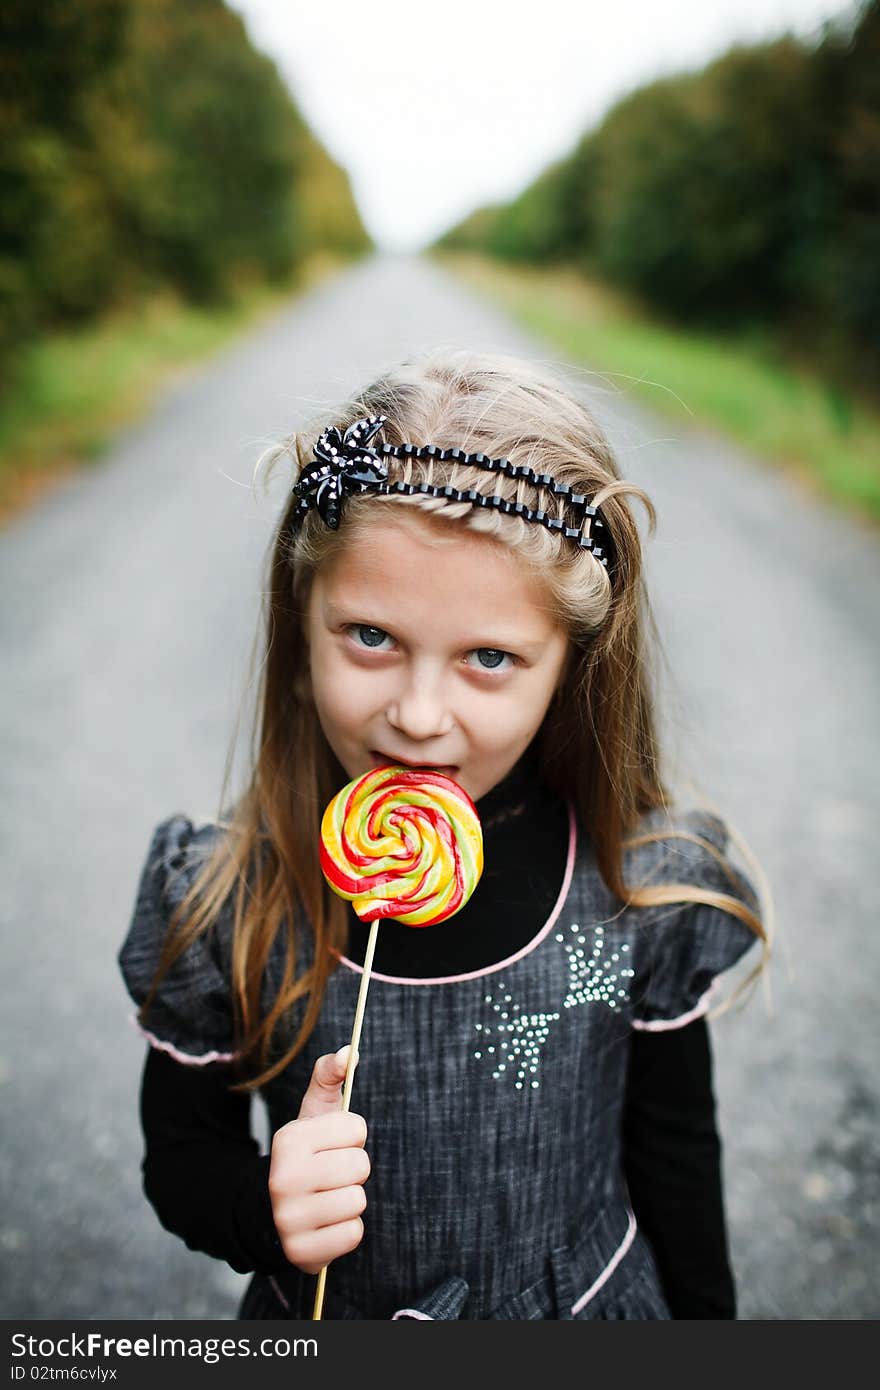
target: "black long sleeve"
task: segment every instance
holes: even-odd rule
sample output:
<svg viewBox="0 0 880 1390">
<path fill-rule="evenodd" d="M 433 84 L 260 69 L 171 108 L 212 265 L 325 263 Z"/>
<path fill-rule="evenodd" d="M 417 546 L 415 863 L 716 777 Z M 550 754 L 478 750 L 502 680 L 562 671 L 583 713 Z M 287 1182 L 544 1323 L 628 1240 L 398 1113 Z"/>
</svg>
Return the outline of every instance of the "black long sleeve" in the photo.
<svg viewBox="0 0 880 1390">
<path fill-rule="evenodd" d="M 225 1260 L 238 1272 L 273 1273 L 287 1264 L 275 1231 L 268 1185 L 270 1156 L 262 1156 L 250 1129 L 250 1096 L 229 1091 L 231 1069 L 218 1062 L 199 1068 L 178 1063 L 166 1053 L 149 1048 L 142 1075 L 140 1112 L 146 1147 L 142 1165 L 144 1191 L 164 1227 L 184 1240 L 188 1247 Z"/>
<path fill-rule="evenodd" d="M 735 1297 L 726 1239 L 708 1026 L 700 1018 L 682 1028 L 632 1034 L 623 1119 L 623 1165 L 635 1215 L 654 1252 L 667 1301 L 674 1318 L 735 1318 Z M 188 1246 L 226 1260 L 238 1272 L 276 1273 L 287 1265 L 274 1226 L 268 1188 L 269 1156 L 262 1156 L 250 1130 L 250 1096 L 229 1093 L 230 1069 L 226 1065 L 186 1066 L 151 1048 L 143 1070 L 141 1117 L 145 1140 L 144 1190 L 164 1226 L 184 1239 Z M 423 929 L 417 933 L 387 921 L 379 938 L 375 969 L 397 975 L 456 973 L 484 967 L 526 943 L 552 908 L 562 879 L 567 836 L 565 810 L 547 798 L 530 778 L 504 783 L 480 803 L 488 869 L 472 900 L 459 915 L 462 931 Z M 361 958 L 367 934 L 355 922 L 348 951 L 350 958 Z M 523 865 L 532 875 L 524 885 Z"/>
<path fill-rule="evenodd" d="M 709 1028 L 702 1018 L 682 1027 L 660 1032 L 632 1032 L 623 1121 L 623 1163 L 633 1209 L 638 1225 L 651 1244 L 670 1311 L 675 1319 L 734 1319 L 736 1315 L 735 1287 L 729 1261 L 721 1175 L 721 1147 L 716 1124 Z"/>
</svg>

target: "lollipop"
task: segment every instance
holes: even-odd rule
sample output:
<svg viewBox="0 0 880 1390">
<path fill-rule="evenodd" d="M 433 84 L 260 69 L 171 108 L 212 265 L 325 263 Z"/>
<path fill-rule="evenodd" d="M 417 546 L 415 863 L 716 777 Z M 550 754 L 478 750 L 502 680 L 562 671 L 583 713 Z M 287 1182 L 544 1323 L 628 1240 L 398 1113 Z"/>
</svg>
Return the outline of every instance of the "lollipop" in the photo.
<svg viewBox="0 0 880 1390">
<path fill-rule="evenodd" d="M 420 928 L 449 919 L 465 905 L 479 882 L 483 866 L 482 834 L 477 810 L 467 793 L 455 781 L 436 771 L 386 765 L 348 783 L 327 806 L 321 825 L 320 864 L 327 882 L 338 895 L 351 901 L 360 920 L 372 923 L 366 950 L 342 1098 L 342 1110 L 347 1112 L 379 922 L 386 917 Z M 327 1266 L 320 1270 L 312 1319 L 321 1318 Z"/>
<path fill-rule="evenodd" d="M 329 804 L 322 820 L 320 861 L 324 876 L 337 894 L 352 901 L 358 917 L 365 922 L 391 917 L 404 924 L 419 927 L 443 921 L 463 907 L 475 889 L 483 869 L 482 837 L 478 814 L 468 794 L 451 779 L 438 772 L 393 766 L 376 769 L 347 785 Z"/>
</svg>

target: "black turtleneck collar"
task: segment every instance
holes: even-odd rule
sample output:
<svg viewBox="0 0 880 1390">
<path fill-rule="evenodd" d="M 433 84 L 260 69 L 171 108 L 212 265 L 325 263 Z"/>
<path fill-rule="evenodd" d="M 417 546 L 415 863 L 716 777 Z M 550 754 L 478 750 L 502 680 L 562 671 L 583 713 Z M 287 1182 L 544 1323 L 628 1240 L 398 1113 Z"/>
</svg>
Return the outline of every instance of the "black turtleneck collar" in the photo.
<svg viewBox="0 0 880 1390">
<path fill-rule="evenodd" d="M 484 836 L 484 873 L 468 904 L 451 919 L 426 927 L 406 927 L 393 920 L 384 920 L 379 929 L 373 967 L 377 973 L 414 978 L 466 973 L 490 966 L 516 952 L 538 933 L 549 915 L 561 889 L 568 848 L 568 819 L 566 805 L 542 783 L 534 750 L 528 750 L 504 779 L 476 802 Z M 350 909 L 348 958 L 362 965 L 370 928 Z"/>
</svg>

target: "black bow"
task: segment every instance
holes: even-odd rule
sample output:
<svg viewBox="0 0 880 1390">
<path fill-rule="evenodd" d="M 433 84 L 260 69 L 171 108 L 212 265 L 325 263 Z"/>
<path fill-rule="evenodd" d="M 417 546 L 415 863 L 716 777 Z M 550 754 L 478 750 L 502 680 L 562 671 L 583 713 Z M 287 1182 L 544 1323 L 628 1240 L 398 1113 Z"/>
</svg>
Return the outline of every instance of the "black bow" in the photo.
<svg viewBox="0 0 880 1390">
<path fill-rule="evenodd" d="M 375 489 L 387 481 L 388 470 L 375 450 L 366 447 L 369 441 L 385 422 L 386 417 L 376 416 L 357 420 L 346 428 L 343 435 L 336 426 L 329 427 L 322 433 L 315 446 L 313 460 L 304 469 L 294 491 L 311 506 L 315 506 L 327 527 L 334 530 L 338 529 L 344 495 Z"/>
</svg>

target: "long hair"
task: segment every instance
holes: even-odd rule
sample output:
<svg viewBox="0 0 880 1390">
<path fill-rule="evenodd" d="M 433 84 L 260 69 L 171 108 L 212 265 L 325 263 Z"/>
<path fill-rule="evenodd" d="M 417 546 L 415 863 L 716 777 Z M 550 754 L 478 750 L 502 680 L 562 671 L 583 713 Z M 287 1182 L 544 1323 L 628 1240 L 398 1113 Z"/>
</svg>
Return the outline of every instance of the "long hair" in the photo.
<svg viewBox="0 0 880 1390">
<path fill-rule="evenodd" d="M 537 738 L 546 782 L 575 805 L 582 828 L 589 835 L 602 879 L 622 908 L 702 901 L 738 917 L 768 946 L 763 922 L 739 896 L 683 882 L 628 884 L 624 878 L 624 850 L 672 836 L 695 840 L 718 861 L 735 890 L 738 876 L 710 840 L 673 828 L 639 833 L 644 814 L 671 806 L 662 778 L 654 712 L 654 663 L 661 646 L 643 581 L 642 544 L 630 502 L 642 503 L 653 535 L 657 513 L 643 489 L 619 477 L 611 449 L 588 409 L 567 384 L 519 359 L 443 349 L 389 370 L 340 409 L 331 421 L 342 428 L 364 416 L 386 416 L 381 439 L 504 457 L 562 481 L 600 507 L 613 543 L 614 564 L 607 570 L 592 554 L 542 526 L 490 509 L 422 494 L 347 497 L 340 530 L 330 531 L 313 509 L 294 530 L 295 497 L 283 508 L 271 548 L 265 598 L 265 645 L 249 782 L 191 887 L 172 917 L 153 985 L 140 1013 L 144 1022 L 160 979 L 194 939 L 212 927 L 225 903 L 233 905 L 232 979 L 238 1062 L 246 1078 L 235 1090 L 256 1089 L 277 1076 L 303 1048 L 319 1017 L 325 986 L 347 941 L 347 907 L 324 883 L 316 851 L 323 808 L 339 788 L 339 769 L 322 732 L 312 700 L 304 623 L 312 579 L 319 567 L 384 508 L 399 519 L 424 511 L 453 528 L 463 526 L 509 545 L 544 579 L 555 613 L 570 637 L 569 661 Z M 391 465 L 391 478 L 491 493 L 546 510 L 563 504 L 525 481 L 447 461 L 408 459 Z M 292 460 L 298 477 L 328 419 L 268 450 L 262 461 L 269 474 L 283 460 Z M 262 1007 L 260 982 L 280 933 L 285 943 L 283 979 L 268 1012 Z M 314 940 L 310 967 L 297 973 L 297 924 L 306 920 Z M 299 999 L 305 1001 L 299 1031 L 285 1035 L 284 1022 Z"/>
</svg>

